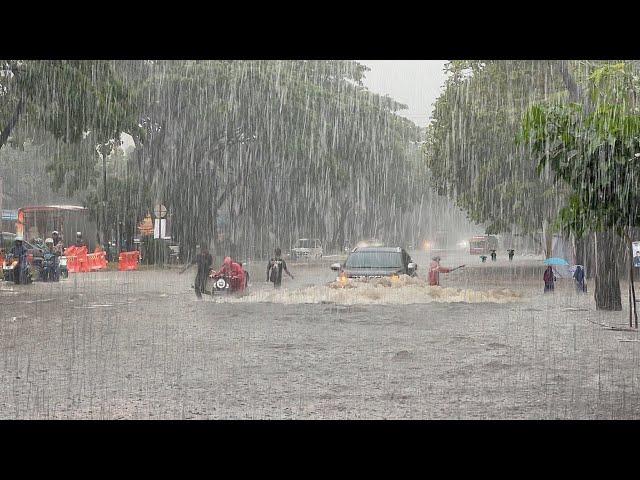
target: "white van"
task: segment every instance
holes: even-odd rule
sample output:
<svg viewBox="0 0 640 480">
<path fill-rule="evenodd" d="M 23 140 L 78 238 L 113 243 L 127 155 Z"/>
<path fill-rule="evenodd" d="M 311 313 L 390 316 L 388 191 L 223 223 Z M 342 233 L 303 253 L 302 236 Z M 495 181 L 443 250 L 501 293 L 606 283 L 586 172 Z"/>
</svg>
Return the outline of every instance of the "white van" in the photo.
<svg viewBox="0 0 640 480">
<path fill-rule="evenodd" d="M 314 239 L 302 238 L 298 239 L 295 245 L 291 250 L 291 254 L 294 259 L 305 258 L 318 258 L 322 257 L 323 253 L 321 242 L 319 239 Z"/>
</svg>

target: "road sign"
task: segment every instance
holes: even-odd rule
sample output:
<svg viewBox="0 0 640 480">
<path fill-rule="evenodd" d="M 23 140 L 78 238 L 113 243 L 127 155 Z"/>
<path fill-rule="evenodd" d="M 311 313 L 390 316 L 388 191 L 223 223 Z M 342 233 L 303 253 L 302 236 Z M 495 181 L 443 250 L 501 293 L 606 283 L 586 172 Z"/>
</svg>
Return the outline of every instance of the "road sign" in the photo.
<svg viewBox="0 0 640 480">
<path fill-rule="evenodd" d="M 2 220 L 13 221 L 17 221 L 18 217 L 18 211 L 16 210 L 2 210 L 1 213 L 1 218 Z"/>
<path fill-rule="evenodd" d="M 165 238 L 166 236 L 166 220 L 162 219 L 155 219 L 154 224 L 154 239 Z"/>
<path fill-rule="evenodd" d="M 157 204 L 154 208 L 154 214 L 156 218 L 165 218 L 166 216 L 167 210 L 165 206 L 161 204 Z"/>
</svg>

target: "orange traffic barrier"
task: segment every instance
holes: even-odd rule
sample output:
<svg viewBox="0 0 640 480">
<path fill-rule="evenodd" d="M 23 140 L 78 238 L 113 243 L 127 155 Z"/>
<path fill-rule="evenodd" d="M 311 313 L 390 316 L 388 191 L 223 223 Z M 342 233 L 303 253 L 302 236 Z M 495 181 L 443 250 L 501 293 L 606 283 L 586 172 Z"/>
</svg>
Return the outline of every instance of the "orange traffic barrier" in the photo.
<svg viewBox="0 0 640 480">
<path fill-rule="evenodd" d="M 107 266 L 106 256 L 106 252 L 102 251 L 91 254 L 88 254 L 87 257 L 88 266 L 89 270 L 94 271 L 105 269 Z"/>
<path fill-rule="evenodd" d="M 84 273 L 86 273 L 90 271 L 88 259 L 88 257 L 86 253 L 83 255 L 78 255 L 78 262 L 79 272 Z"/>
<path fill-rule="evenodd" d="M 70 273 L 76 273 L 81 272 L 85 273 L 91 271 L 90 265 L 90 261 L 88 258 L 87 247 L 81 247 L 71 246 L 65 249 L 64 253 L 67 258 L 67 268 Z"/>
<path fill-rule="evenodd" d="M 137 270 L 139 258 L 139 251 L 135 250 L 130 252 L 121 252 L 119 255 L 119 270 L 124 271 Z"/>
<path fill-rule="evenodd" d="M 67 269 L 69 273 L 76 273 L 79 271 L 78 262 L 78 257 L 75 255 L 67 255 Z"/>
<path fill-rule="evenodd" d="M 99 256 L 99 260 L 98 262 L 100 266 L 101 269 L 106 269 L 108 264 L 106 257 L 106 252 L 102 251 L 101 251 Z"/>
</svg>

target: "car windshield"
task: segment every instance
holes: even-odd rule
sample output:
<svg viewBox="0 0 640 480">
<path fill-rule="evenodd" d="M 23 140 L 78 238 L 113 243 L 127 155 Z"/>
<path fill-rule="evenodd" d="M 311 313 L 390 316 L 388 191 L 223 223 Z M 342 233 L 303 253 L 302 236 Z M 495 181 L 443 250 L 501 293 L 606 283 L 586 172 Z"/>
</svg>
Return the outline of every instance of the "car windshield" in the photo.
<svg viewBox="0 0 640 480">
<path fill-rule="evenodd" d="M 400 252 L 386 252 L 373 251 L 369 252 L 355 252 L 350 255 L 349 256 L 346 263 L 346 268 L 402 268 L 402 257 Z"/>
<path fill-rule="evenodd" d="M 296 248 L 311 248 L 311 241 L 308 239 L 299 239 L 296 244 Z"/>
</svg>

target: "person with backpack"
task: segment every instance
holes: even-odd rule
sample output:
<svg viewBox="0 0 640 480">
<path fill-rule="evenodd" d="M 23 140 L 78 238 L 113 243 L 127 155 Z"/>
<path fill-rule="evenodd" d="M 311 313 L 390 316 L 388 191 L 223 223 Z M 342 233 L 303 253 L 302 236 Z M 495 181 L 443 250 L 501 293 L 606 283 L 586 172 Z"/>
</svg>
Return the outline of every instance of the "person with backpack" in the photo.
<svg viewBox="0 0 640 480">
<path fill-rule="evenodd" d="M 282 272 L 283 270 L 289 275 L 291 279 L 294 279 L 293 275 L 289 272 L 286 265 L 286 261 L 281 257 L 281 250 L 279 247 L 275 249 L 275 257 L 271 258 L 267 266 L 267 282 L 271 282 L 274 283 L 274 288 L 278 288 L 281 286 L 282 276 Z"/>
</svg>

